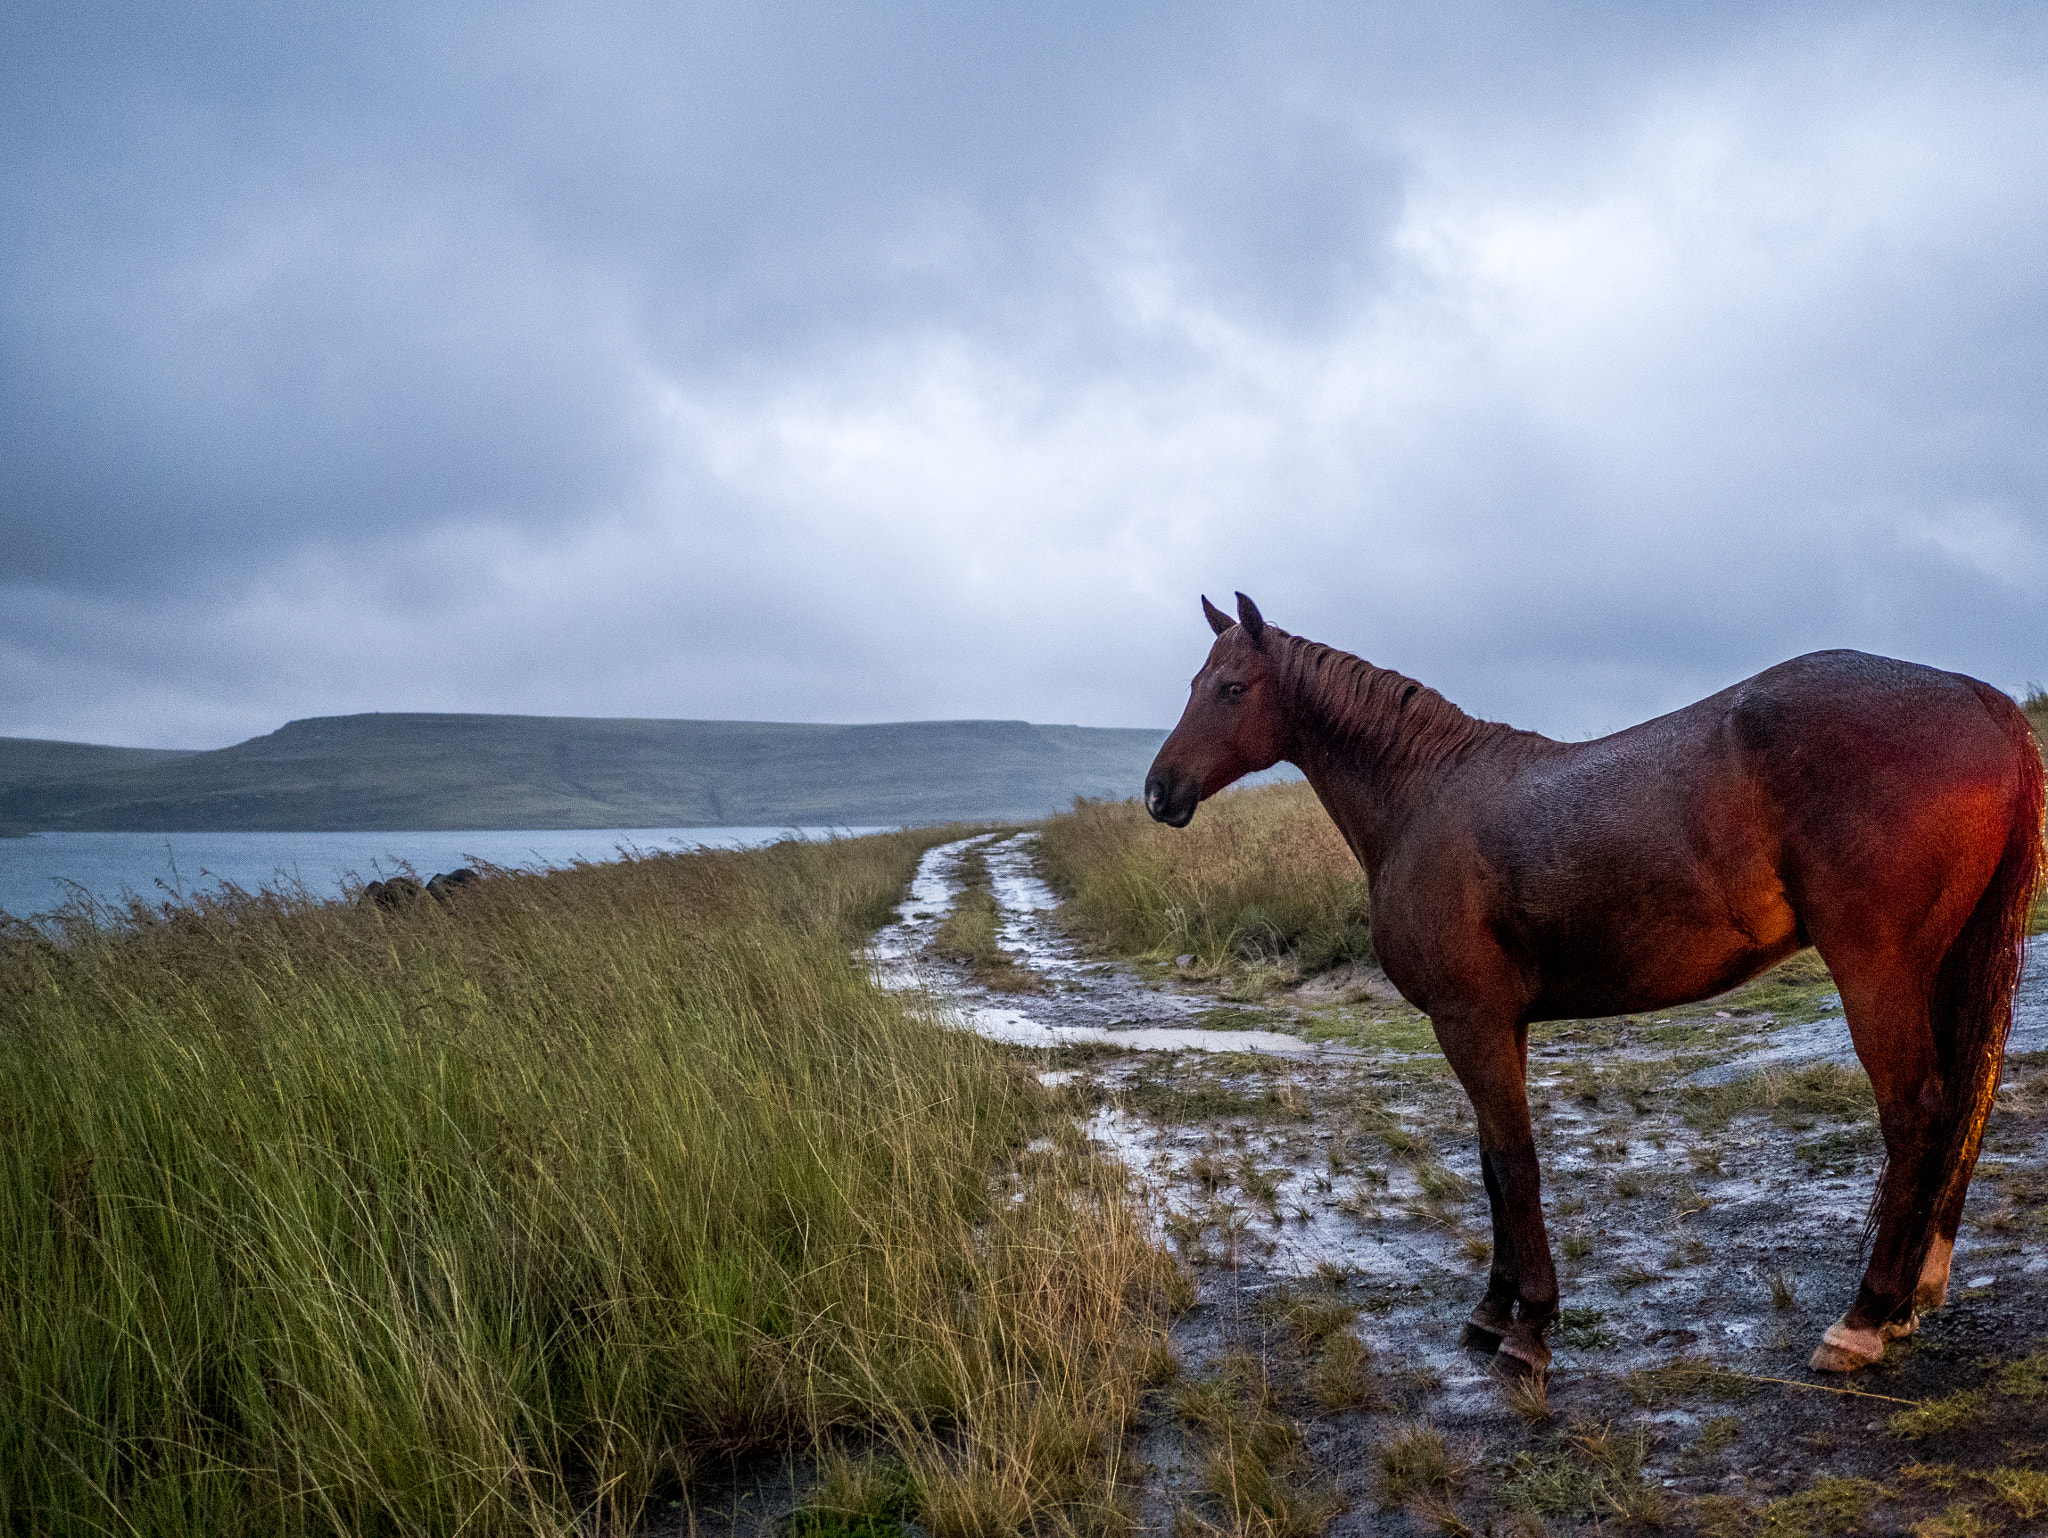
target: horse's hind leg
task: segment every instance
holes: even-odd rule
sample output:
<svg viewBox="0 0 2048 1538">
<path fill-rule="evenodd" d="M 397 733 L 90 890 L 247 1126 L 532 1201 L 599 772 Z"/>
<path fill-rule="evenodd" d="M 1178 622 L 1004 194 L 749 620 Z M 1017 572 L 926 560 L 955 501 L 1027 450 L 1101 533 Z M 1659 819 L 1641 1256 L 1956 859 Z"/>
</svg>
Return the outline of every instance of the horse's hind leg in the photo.
<svg viewBox="0 0 2048 1538">
<path fill-rule="evenodd" d="M 1525 1089 L 1526 1031 L 1509 1018 L 1439 1016 L 1432 1018 L 1438 1040 L 1473 1105 L 1478 1120 L 1481 1166 L 1493 1222 L 1494 1244 L 1487 1291 L 1471 1316 L 1467 1338 L 1475 1344 L 1493 1346 L 1508 1366 L 1539 1376 L 1547 1371 L 1551 1354 L 1542 1337 L 1558 1309 L 1556 1278 L 1541 1209 L 1539 1171 Z"/>
<path fill-rule="evenodd" d="M 1914 1310 L 1933 1269 L 1939 1269 L 1938 1290 L 1943 1292 L 1955 1225 L 1946 1211 L 1936 1211 L 1945 1174 L 1941 1160 L 1952 1130 L 1940 1079 L 1931 1015 L 1931 967 L 1866 956 L 1835 963 L 1856 1053 L 1871 1078 L 1887 1157 L 1875 1197 L 1876 1233 L 1867 1268 L 1851 1308 L 1827 1330 L 1810 1363 L 1815 1370 L 1851 1371 L 1879 1360 L 1889 1341 L 1912 1332 L 1918 1322 Z"/>
</svg>

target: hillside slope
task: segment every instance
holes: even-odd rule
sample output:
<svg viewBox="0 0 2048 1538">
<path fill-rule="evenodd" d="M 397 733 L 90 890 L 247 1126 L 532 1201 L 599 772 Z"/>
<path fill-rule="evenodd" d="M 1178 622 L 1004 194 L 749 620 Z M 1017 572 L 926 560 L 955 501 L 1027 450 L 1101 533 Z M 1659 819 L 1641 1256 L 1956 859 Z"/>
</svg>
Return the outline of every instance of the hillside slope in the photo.
<svg viewBox="0 0 2048 1538">
<path fill-rule="evenodd" d="M 294 721 L 272 734 L 212 752 L 162 752 L 0 738 L 0 823 L 22 828 L 141 831 L 523 828 L 866 824 L 1038 816 L 1067 805 L 1075 795 L 1134 796 L 1165 732 L 974 721 L 833 725 L 433 714 L 369 714 Z"/>
</svg>

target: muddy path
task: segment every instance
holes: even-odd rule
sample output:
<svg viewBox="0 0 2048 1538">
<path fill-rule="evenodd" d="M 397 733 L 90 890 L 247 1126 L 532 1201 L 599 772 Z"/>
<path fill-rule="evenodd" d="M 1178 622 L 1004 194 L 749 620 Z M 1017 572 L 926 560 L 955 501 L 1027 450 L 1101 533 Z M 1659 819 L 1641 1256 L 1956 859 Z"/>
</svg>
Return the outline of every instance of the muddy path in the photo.
<svg viewBox="0 0 2048 1538">
<path fill-rule="evenodd" d="M 2048 1529 L 2048 1360 L 2014 1369 L 2048 1339 L 2048 944 L 2031 955 L 2007 1074 L 1957 1251 L 1951 1301 L 1877 1367 L 1845 1380 L 1806 1371 L 1811 1346 L 1855 1292 L 1865 1211 L 1881 1157 L 1875 1119 L 1832 994 L 1726 999 L 1642 1019 L 1558 1023 L 1532 1032 L 1530 1087 L 1565 1308 L 1547 1397 L 1515 1396 L 1460 1333 L 1487 1270 L 1489 1231 L 1470 1110 L 1419 1015 L 1363 969 L 1290 987 L 1284 974 L 1218 977 L 1092 959 L 1059 925 L 1027 835 L 980 841 L 1002 917 L 1001 942 L 1039 979 L 1043 992 L 994 991 L 930 953 L 963 845 L 933 851 L 875 954 L 888 979 L 954 999 L 967 1025 L 1030 1050 L 1096 1139 L 1143 1180 L 1164 1235 L 1196 1277 L 1198 1300 L 1173 1328 L 1181 1379 L 1162 1392 L 1142 1437 L 1136 1515 L 1143 1529 L 1356 1533 L 1564 1529 L 1591 1523 L 1719 1532 L 1912 1531 L 1930 1521 L 1981 1533 Z"/>
<path fill-rule="evenodd" d="M 1653 1017 L 1556 1023 L 1532 1030 L 1530 1092 L 1564 1306 L 1547 1393 L 1518 1392 L 1460 1338 L 1484 1284 L 1490 1233 L 1471 1113 L 1423 1018 L 1368 968 L 1297 981 L 1281 965 L 1210 976 L 1188 966 L 1133 966 L 1093 957 L 1060 926 L 1028 832 L 934 848 L 870 956 L 879 981 L 923 992 L 948 1019 L 1016 1046 L 1103 1149 L 1129 1167 L 1195 1287 L 1171 1334 L 1179 1375 L 1153 1394 L 1129 1474 L 1129 1519 L 1137 1530 L 1176 1537 L 1654 1531 L 1777 1538 L 1847 1532 L 1977 1535 L 2048 1532 L 2048 943 L 2031 954 L 2006 1076 L 1958 1244 L 1950 1302 L 1875 1367 L 1845 1380 L 1805 1369 L 1812 1345 L 1852 1297 L 1881 1143 L 1826 973 L 1804 987 L 1762 988 Z M 1010 965 L 992 972 L 941 959 L 933 947 L 970 849 L 984 860 Z M 708 1499 L 687 1521 L 694 1532 L 772 1533 L 805 1498 L 803 1467 Z"/>
</svg>

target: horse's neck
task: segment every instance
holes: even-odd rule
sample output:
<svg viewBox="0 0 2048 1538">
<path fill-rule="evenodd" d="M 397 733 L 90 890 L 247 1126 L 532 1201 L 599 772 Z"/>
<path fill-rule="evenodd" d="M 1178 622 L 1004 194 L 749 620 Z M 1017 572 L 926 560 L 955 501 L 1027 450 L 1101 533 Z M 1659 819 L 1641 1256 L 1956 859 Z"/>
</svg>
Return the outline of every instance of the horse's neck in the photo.
<svg viewBox="0 0 2048 1538">
<path fill-rule="evenodd" d="M 1297 671 L 1290 761 L 1300 768 L 1371 878 L 1406 823 L 1425 805 L 1452 769 L 1501 738 L 1528 735 L 1471 717 L 1417 682 L 1344 653 L 1329 653 L 1318 668 Z"/>
<path fill-rule="evenodd" d="M 1380 793 L 1373 780 L 1358 764 L 1326 744 L 1302 751 L 1293 759 L 1371 880 L 1376 879 L 1385 852 L 1412 811 L 1409 796 L 1396 801 Z"/>
</svg>

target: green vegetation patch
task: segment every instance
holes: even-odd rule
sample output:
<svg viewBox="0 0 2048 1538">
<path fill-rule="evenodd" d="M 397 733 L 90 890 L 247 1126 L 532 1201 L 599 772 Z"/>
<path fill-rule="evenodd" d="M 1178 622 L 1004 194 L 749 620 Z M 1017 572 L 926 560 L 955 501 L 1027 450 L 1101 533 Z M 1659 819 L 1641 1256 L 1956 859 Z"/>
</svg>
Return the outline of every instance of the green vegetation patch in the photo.
<svg viewBox="0 0 2048 1538">
<path fill-rule="evenodd" d="M 1250 1054 L 1183 1054 L 1157 1055 L 1140 1066 L 1119 1094 L 1126 1103 L 1154 1121 L 1165 1125 L 1232 1118 L 1256 1118 L 1270 1120 L 1306 1120 L 1311 1114 L 1302 1096 L 1295 1089 L 1286 1063 Z"/>
<path fill-rule="evenodd" d="M 1227 1005 L 1205 1010 L 1195 1017 L 1193 1024 L 1202 1029 L 1220 1031 L 1246 1031 L 1271 1029 L 1273 1024 L 1271 1016 L 1263 1010 Z"/>
<path fill-rule="evenodd" d="M 1839 1174 L 1850 1172 L 1861 1158 L 1881 1150 L 1882 1140 L 1878 1129 L 1873 1123 L 1833 1129 L 1818 1137 L 1795 1146 L 1793 1155 L 1813 1169 L 1814 1173 Z"/>
<path fill-rule="evenodd" d="M 1768 1012 L 1780 1022 L 1817 1020 L 1839 1007 L 1839 988 L 1816 950 L 1804 949 L 1742 988 L 1722 1005 L 1732 1011 Z"/>
<path fill-rule="evenodd" d="M 1875 1100 L 1868 1076 L 1861 1070 L 1828 1061 L 1789 1071 L 1767 1071 L 1719 1086 L 1692 1086 L 1680 1091 L 1685 1122 L 1699 1130 L 1717 1130 L 1738 1114 L 1767 1110 L 1778 1124 L 1797 1129 L 1810 1128 L 1820 1119 L 1875 1120 Z"/>
<path fill-rule="evenodd" d="M 824 1474 L 806 1505 L 794 1512 L 777 1528 L 778 1538 L 903 1538 L 910 1531 L 906 1521 L 918 1511 L 918 1489 L 909 1472 L 898 1463 L 837 1458 L 828 1461 Z"/>
<path fill-rule="evenodd" d="M 1983 1412 L 1986 1396 L 1982 1390 L 1958 1390 L 1941 1398 L 1928 1401 L 1914 1408 L 1892 1414 L 1886 1421 L 1886 1429 L 1891 1435 L 1904 1439 L 1917 1439 L 1948 1432 L 1975 1423 Z"/>
<path fill-rule="evenodd" d="M 1616 1344 L 1616 1339 L 1605 1323 L 1602 1311 L 1588 1307 L 1567 1307 L 1560 1312 L 1551 1336 L 1555 1342 L 1573 1350 L 1588 1351 L 1610 1349 Z"/>
<path fill-rule="evenodd" d="M 1330 1042 L 1372 1051 L 1435 1056 L 1439 1047 L 1428 1016 L 1402 1003 L 1374 1003 L 1355 1005 L 1337 1005 L 1303 1012 L 1297 1032 L 1312 1042 Z"/>
<path fill-rule="evenodd" d="M 1647 1407 L 1657 1407 L 1692 1398 L 1726 1401 L 1740 1401 L 1752 1397 L 1761 1386 L 1752 1379 L 1724 1366 L 1697 1358 L 1680 1358 L 1668 1363 L 1630 1373 L 1624 1385 L 1636 1402 Z"/>
<path fill-rule="evenodd" d="M 1884 1486 L 1865 1478 L 1821 1477 L 1805 1490 L 1770 1502 L 1760 1513 L 1756 1529 L 1759 1538 L 1816 1538 L 1865 1530 L 1873 1507 L 1891 1494 Z"/>
<path fill-rule="evenodd" d="M 2048 1349 L 2042 1349 L 2028 1356 L 2001 1365 L 1996 1376 L 1996 1386 L 2002 1394 L 2030 1401 L 2037 1401 L 2048 1396 Z"/>
</svg>

